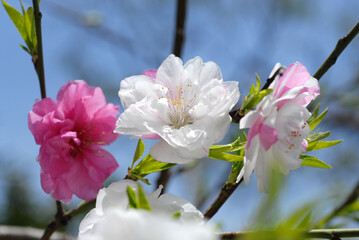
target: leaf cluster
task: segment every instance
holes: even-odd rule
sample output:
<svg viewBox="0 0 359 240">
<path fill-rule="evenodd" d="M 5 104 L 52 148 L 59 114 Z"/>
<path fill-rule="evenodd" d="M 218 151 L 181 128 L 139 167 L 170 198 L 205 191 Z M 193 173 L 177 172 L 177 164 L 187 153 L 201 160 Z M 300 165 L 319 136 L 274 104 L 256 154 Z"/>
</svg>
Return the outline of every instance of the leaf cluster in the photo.
<svg viewBox="0 0 359 240">
<path fill-rule="evenodd" d="M 320 104 L 318 104 L 314 110 L 311 116 L 307 121 L 309 125 L 311 133 L 309 135 L 307 139 L 308 144 L 307 148 L 307 152 L 318 150 L 331 147 L 343 141 L 344 140 L 326 141 L 320 141 L 330 136 L 330 131 L 324 132 L 319 132 L 319 130 L 313 131 L 325 117 L 328 111 L 328 108 L 326 109 L 320 114 L 319 113 Z M 302 166 L 305 166 L 321 168 L 330 168 L 332 167 L 328 164 L 313 156 L 305 154 L 301 154 L 299 158 L 303 159 Z"/>
<path fill-rule="evenodd" d="M 5 9 L 24 41 L 26 46 L 20 44 L 21 48 L 27 52 L 33 57 L 37 55 L 37 42 L 36 27 L 35 22 L 34 9 L 30 6 L 26 11 L 25 9 L 21 0 L 20 0 L 21 8 L 21 13 L 3 0 L 1 1 Z"/>
<path fill-rule="evenodd" d="M 270 94 L 273 90 L 274 89 L 268 89 L 260 90 L 260 88 L 261 82 L 259 77 L 256 73 L 256 85 L 253 84 L 250 89 L 248 96 L 244 97 L 243 103 L 240 109 L 241 113 L 241 114 L 245 115 L 246 113 L 252 109 L 266 96 Z"/>
<path fill-rule="evenodd" d="M 127 186 L 127 189 L 126 189 L 129 202 L 129 207 L 135 209 L 141 209 L 149 211 L 151 211 L 151 209 L 144 192 L 142 185 L 139 182 L 137 185 L 137 196 L 136 193 L 130 186 Z"/>
</svg>

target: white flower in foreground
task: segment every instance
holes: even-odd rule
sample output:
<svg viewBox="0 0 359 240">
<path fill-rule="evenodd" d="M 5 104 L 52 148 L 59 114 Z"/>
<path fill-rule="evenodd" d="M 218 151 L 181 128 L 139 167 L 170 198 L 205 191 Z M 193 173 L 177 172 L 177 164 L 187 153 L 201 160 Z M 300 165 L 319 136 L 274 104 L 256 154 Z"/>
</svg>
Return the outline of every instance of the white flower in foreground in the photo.
<svg viewBox="0 0 359 240">
<path fill-rule="evenodd" d="M 103 219 L 102 221 L 95 225 L 91 234 L 82 237 L 79 239 L 90 240 L 167 240 L 219 240 L 218 234 L 217 236 L 211 227 L 206 225 L 200 225 L 185 223 L 167 217 L 151 214 L 151 212 L 131 209 L 125 212 L 117 209 L 112 209 Z"/>
<path fill-rule="evenodd" d="M 145 71 L 143 75 L 129 77 L 122 81 L 119 95 L 125 111 L 120 115 L 115 132 L 134 136 L 140 138 L 162 139 L 150 149 L 151 156 L 158 161 L 174 163 L 185 163 L 208 156 L 210 146 L 222 140 L 228 129 L 231 122 L 229 112 L 239 99 L 238 82 L 223 82 L 220 70 L 214 62 L 203 63 L 201 58 L 197 57 L 189 61 L 183 66 L 182 60 L 171 54 L 157 70 Z"/>
<path fill-rule="evenodd" d="M 298 62 L 289 66 L 284 72 L 282 76 L 276 78 L 269 88 L 274 89 L 272 93 L 267 96 L 260 102 L 255 110 L 250 112 L 240 120 L 240 128 L 249 128 L 244 161 L 244 165 L 238 177 L 238 182 L 243 176 L 246 183 L 249 184 L 249 178 L 253 170 L 258 180 L 258 192 L 268 192 L 269 190 L 271 171 L 275 170 L 286 175 L 292 170 L 300 167 L 302 162 L 299 156 L 307 150 L 307 138 L 310 130 L 307 121 L 311 114 L 306 107 L 320 92 L 318 81 L 310 75 L 304 66 Z M 278 63 L 273 70 L 271 76 L 280 66 Z"/>
<path fill-rule="evenodd" d="M 110 215 L 114 217 L 121 217 L 112 213 L 118 211 L 123 212 L 124 215 L 123 222 L 126 217 L 130 217 L 136 215 L 136 219 L 139 215 L 132 213 L 127 213 L 129 206 L 129 202 L 126 190 L 128 185 L 135 190 L 137 189 L 137 183 L 131 180 L 123 180 L 112 183 L 108 188 L 104 188 L 99 191 L 96 201 L 96 207 L 89 212 L 82 221 L 79 228 L 79 239 L 91 239 L 89 237 L 95 233 L 96 225 L 100 224 L 101 225 L 103 221 L 108 221 Z M 180 212 L 180 216 L 177 222 L 186 223 L 194 225 L 203 225 L 204 222 L 202 213 L 196 209 L 193 205 L 184 199 L 171 194 L 166 194 L 160 195 L 162 187 L 160 187 L 154 192 L 146 195 L 147 200 L 151 208 L 151 213 L 157 216 L 158 218 L 171 219 L 174 213 Z M 133 226 L 132 228 L 136 227 L 136 222 L 132 222 Z M 131 231 L 135 231 L 133 229 L 128 230 Z"/>
</svg>

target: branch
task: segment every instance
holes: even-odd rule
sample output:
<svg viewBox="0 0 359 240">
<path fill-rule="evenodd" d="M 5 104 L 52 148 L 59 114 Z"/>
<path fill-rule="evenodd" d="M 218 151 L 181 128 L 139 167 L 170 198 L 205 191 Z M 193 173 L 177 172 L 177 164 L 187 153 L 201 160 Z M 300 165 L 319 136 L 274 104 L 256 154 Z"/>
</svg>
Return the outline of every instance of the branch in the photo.
<svg viewBox="0 0 359 240">
<path fill-rule="evenodd" d="M 322 76 L 336 63 L 336 61 L 339 56 L 348 45 L 355 37 L 358 34 L 359 30 L 359 21 L 351 30 L 347 35 L 340 39 L 338 41 L 336 46 L 332 52 L 329 56 L 316 72 L 313 76 L 315 78 L 319 81 Z"/>
<path fill-rule="evenodd" d="M 55 220 L 49 223 L 45 230 L 43 235 L 40 240 L 49 240 L 51 236 L 55 231 L 61 227 L 66 225 L 67 223 L 71 218 L 72 217 L 66 216 L 65 216 L 61 202 L 57 200 L 56 202 L 57 210 L 56 214 L 55 215 Z"/>
<path fill-rule="evenodd" d="M 182 50 L 184 39 L 184 27 L 186 16 L 186 6 L 187 0 L 177 0 L 177 10 L 176 23 L 175 38 L 173 48 L 173 54 L 178 57 L 181 57 Z M 168 170 L 161 171 L 161 172 L 156 182 L 157 186 L 161 185 L 164 187 L 163 190 L 164 191 L 167 184 L 170 179 L 171 175 L 170 169 L 166 169 Z"/>
<path fill-rule="evenodd" d="M 32 60 L 39 79 L 40 86 L 41 92 L 41 96 L 42 98 L 46 98 L 45 78 L 44 69 L 43 51 L 42 47 L 42 43 L 41 22 L 41 18 L 42 16 L 39 9 L 39 5 L 38 0 L 33 0 L 33 4 L 35 21 L 36 30 L 37 42 L 37 52 L 33 54 Z"/>
<path fill-rule="evenodd" d="M 298 235 L 302 238 L 316 238 L 336 240 L 337 239 L 351 237 L 359 237 L 359 229 L 317 229 L 315 230 L 305 231 L 285 230 L 281 235 L 282 238 L 285 233 L 288 236 L 296 236 L 298 239 Z M 279 232 L 274 230 L 270 231 L 255 231 L 233 232 L 228 232 L 220 233 L 221 240 L 233 240 L 246 239 L 250 239 L 250 237 L 258 237 L 259 233 L 268 236 L 276 236 Z"/>
<path fill-rule="evenodd" d="M 223 205 L 231 195 L 241 183 L 243 181 L 243 177 L 238 183 L 229 183 L 227 182 L 223 185 L 219 194 L 212 204 L 210 206 L 204 213 L 204 217 L 209 219 L 213 217 Z"/>
<path fill-rule="evenodd" d="M 177 0 L 177 17 L 176 24 L 175 39 L 173 49 L 173 54 L 177 56 L 177 57 L 181 57 L 182 50 L 184 39 L 184 27 L 186 15 L 186 6 L 187 0 Z"/>
<path fill-rule="evenodd" d="M 49 223 L 43 235 L 40 240 L 46 240 L 50 239 L 50 238 L 54 232 L 63 226 L 66 226 L 69 221 L 70 221 L 72 217 L 74 217 L 91 209 L 95 207 L 95 200 L 93 200 L 88 202 L 86 201 L 82 203 L 77 207 L 68 212 L 64 213 L 62 205 L 60 201 L 56 201 L 57 208 L 57 212 L 55 216 L 55 220 Z"/>
</svg>

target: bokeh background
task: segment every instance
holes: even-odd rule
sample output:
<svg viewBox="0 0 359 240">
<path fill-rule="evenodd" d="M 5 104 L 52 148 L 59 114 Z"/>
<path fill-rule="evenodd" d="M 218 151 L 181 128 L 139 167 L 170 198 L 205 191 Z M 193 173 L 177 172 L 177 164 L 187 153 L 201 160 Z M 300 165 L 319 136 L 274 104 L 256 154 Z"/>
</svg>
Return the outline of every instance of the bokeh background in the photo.
<svg viewBox="0 0 359 240">
<path fill-rule="evenodd" d="M 248 93 L 250 85 L 255 82 L 255 72 L 259 75 L 263 83 L 277 62 L 287 65 L 300 60 L 312 75 L 330 54 L 339 38 L 343 37 L 358 21 L 359 0 L 335 1 L 317 0 L 307 1 L 285 0 L 250 1 L 236 0 L 209 1 L 201 0 L 188 0 L 185 27 L 185 38 L 182 54 L 183 62 L 200 55 L 204 61 L 214 61 L 220 66 L 225 81 L 238 81 L 242 99 Z M 99 0 L 42 0 L 41 4 L 46 86 L 48 97 L 55 98 L 58 90 L 64 83 L 76 79 L 83 79 L 93 86 L 101 86 L 109 103 L 120 104 L 117 94 L 121 80 L 128 76 L 141 74 L 143 70 L 157 68 L 173 50 L 176 15 L 176 0 L 139 0 L 133 1 Z M 0 77 L 1 81 L 0 112 L 0 224 L 44 227 L 55 212 L 55 202 L 42 191 L 40 184 L 40 168 L 36 160 L 39 149 L 27 127 L 27 115 L 36 99 L 40 98 L 38 80 L 29 55 L 18 46 L 24 43 L 2 6 L 0 9 Z M 281 196 L 280 205 L 281 215 L 285 215 L 294 209 L 310 201 L 318 202 L 321 206 L 314 217 L 320 218 L 341 202 L 351 190 L 359 179 L 359 151 L 358 147 L 359 115 L 359 38 L 357 37 L 340 56 L 337 62 L 320 80 L 321 90 L 320 102 L 323 110 L 329 106 L 329 112 L 320 127 L 323 131 L 332 131 L 331 140 L 346 139 L 342 143 L 330 149 L 316 152 L 316 156 L 334 167 L 328 170 L 304 167 L 291 172 Z M 204 211 L 217 195 L 229 172 L 230 164 L 212 159 L 204 159 L 194 168 L 182 174 L 173 176 L 168 185 L 167 191 L 185 198 Z M 246 228 L 264 195 L 257 192 L 256 180 L 253 175 L 249 185 L 242 184 L 211 221 L 219 224 L 223 231 L 237 231 Z M 119 162 L 120 167 L 110 178 L 108 182 L 124 178 L 131 161 L 138 140 L 121 135 L 108 149 Z M 238 125 L 234 124 L 223 143 L 229 143 L 238 131 Z M 68 226 L 67 231 L 76 235 L 80 216 Z M 354 220 L 342 219 L 334 223 L 346 223 L 350 226 L 359 226 Z M 16 0 L 6 0 L 10 4 L 20 10 L 20 3 Z M 74 198 L 68 208 L 75 206 L 81 200 Z M 149 181 L 155 183 L 158 174 L 152 174 Z M 148 139 L 145 143 L 148 151 L 153 142 Z M 30 6 L 32 1 L 23 0 L 25 7 Z M 152 191 L 155 186 L 149 186 L 147 191 Z"/>
</svg>

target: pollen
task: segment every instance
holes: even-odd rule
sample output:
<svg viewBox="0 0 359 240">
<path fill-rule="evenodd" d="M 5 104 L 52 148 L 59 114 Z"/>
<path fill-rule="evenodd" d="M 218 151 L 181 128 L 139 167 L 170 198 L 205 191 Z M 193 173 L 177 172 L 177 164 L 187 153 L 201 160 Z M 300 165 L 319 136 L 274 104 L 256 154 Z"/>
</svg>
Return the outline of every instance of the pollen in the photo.
<svg viewBox="0 0 359 240">
<path fill-rule="evenodd" d="M 191 89 L 188 88 L 192 86 L 192 84 L 188 84 L 184 85 L 177 85 L 171 90 L 170 88 L 167 94 L 167 101 L 169 105 L 169 111 L 168 116 L 172 123 L 171 125 L 178 129 L 183 126 L 192 123 L 191 117 L 189 113 L 190 108 L 194 110 L 193 106 L 196 98 L 195 94 L 194 96 L 190 93 L 193 93 Z"/>
</svg>

